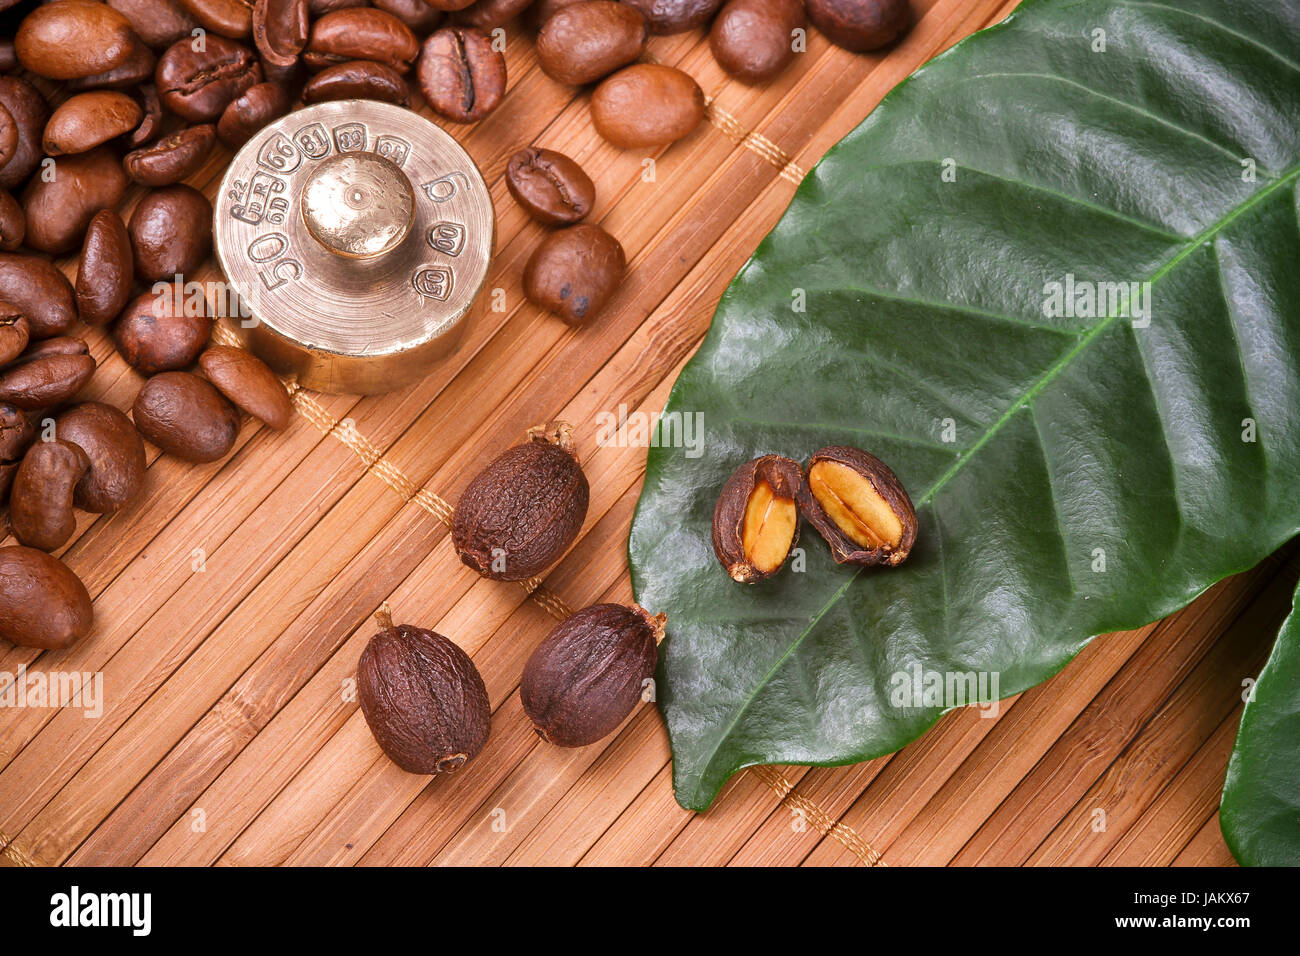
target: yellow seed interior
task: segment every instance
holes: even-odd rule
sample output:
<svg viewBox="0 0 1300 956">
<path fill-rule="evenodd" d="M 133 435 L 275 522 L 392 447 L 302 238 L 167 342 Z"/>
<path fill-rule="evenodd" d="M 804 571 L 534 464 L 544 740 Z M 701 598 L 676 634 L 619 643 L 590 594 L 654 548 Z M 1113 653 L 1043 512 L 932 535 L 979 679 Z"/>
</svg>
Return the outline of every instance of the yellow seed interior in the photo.
<svg viewBox="0 0 1300 956">
<path fill-rule="evenodd" d="M 901 521 L 868 479 L 844 464 L 831 461 L 818 461 L 809 471 L 809 489 L 828 515 L 847 536 L 864 548 L 876 549 L 884 545 L 898 547 L 904 530 Z"/>
<path fill-rule="evenodd" d="M 768 481 L 760 481 L 749 495 L 742 532 L 742 545 L 746 558 L 756 569 L 765 574 L 775 571 L 784 562 L 793 541 L 798 519 L 796 503 L 791 499 L 777 496 Z"/>
</svg>

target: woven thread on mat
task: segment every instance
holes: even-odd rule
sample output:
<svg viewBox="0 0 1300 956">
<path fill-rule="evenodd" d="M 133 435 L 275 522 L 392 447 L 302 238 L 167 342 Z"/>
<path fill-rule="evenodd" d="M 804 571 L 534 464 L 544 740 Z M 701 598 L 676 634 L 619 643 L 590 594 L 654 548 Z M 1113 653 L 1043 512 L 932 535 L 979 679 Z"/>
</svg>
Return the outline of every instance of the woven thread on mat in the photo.
<svg viewBox="0 0 1300 956">
<path fill-rule="evenodd" d="M 880 853 L 864 840 L 849 826 L 833 819 L 811 800 L 795 792 L 795 787 L 773 766 L 764 765 L 751 768 L 754 773 L 762 779 L 780 795 L 783 802 L 803 812 L 806 819 L 824 835 L 831 836 L 847 848 L 866 866 L 887 866 Z"/>
</svg>

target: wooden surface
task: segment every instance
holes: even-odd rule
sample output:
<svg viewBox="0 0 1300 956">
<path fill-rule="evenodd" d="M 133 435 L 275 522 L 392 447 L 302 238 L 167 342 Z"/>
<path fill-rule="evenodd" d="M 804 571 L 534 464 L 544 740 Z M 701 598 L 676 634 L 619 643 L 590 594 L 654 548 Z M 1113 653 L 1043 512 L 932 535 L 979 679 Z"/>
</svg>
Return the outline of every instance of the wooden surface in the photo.
<svg viewBox="0 0 1300 956">
<path fill-rule="evenodd" d="M 687 69 L 711 97 L 709 123 L 655 158 L 653 181 L 646 181 L 643 154 L 613 150 L 590 130 L 585 95 L 551 82 L 537 70 L 530 36 L 512 29 L 509 44 L 510 95 L 484 123 L 453 130 L 484 170 L 498 208 L 498 250 L 487 287 L 503 289 L 508 310 L 479 316 L 459 353 L 420 385 L 377 399 L 297 393 L 295 423 L 281 435 L 247 422 L 233 456 L 201 468 L 151 454 L 144 500 L 109 520 L 84 515 L 65 557 L 95 595 L 96 631 L 73 651 L 41 654 L 0 642 L 0 670 L 102 671 L 106 702 L 98 720 L 71 709 L 0 710 L 0 845 L 9 864 L 744 864 L 1230 864 L 1216 821 L 1221 780 L 1240 711 L 1241 680 L 1257 672 L 1286 609 L 1300 563 L 1286 553 L 1221 584 L 1172 619 L 1094 642 L 1058 678 L 1004 703 L 994 720 L 969 709 L 949 714 L 925 737 L 893 756 L 842 769 L 759 768 L 737 775 L 707 814 L 689 814 L 672 801 L 667 735 L 654 707 L 642 706 L 605 745 L 570 751 L 541 745 L 521 713 L 516 686 L 525 657 L 566 608 L 630 597 L 624 544 L 643 469 L 644 449 L 594 446 L 598 412 L 660 410 L 678 370 L 699 342 L 723 288 L 783 211 L 804 173 L 906 74 L 963 36 L 1005 16 L 1016 4 L 990 0 L 913 0 L 920 23 L 888 57 L 850 56 L 810 31 L 809 50 L 779 81 L 757 90 L 725 78 L 699 32 L 652 40 L 652 57 Z M 435 780 L 404 774 L 383 757 L 346 691 L 375 610 L 388 600 L 397 618 L 445 632 L 475 657 L 495 707 L 490 744 L 466 772 Z M 558 416 L 573 421 L 593 496 L 582 539 L 536 591 L 479 580 L 458 562 L 448 542 L 447 514 L 477 465 L 515 440 L 527 426 Z M 632 268 L 617 301 L 591 326 L 575 331 L 525 303 L 519 289 L 522 265 L 542 234 L 509 199 L 501 178 L 508 155 L 530 142 L 574 156 L 598 184 L 597 218 L 625 245 Z M 140 383 L 99 332 L 85 331 L 100 364 L 91 395 L 127 409 Z M 212 194 L 229 154 L 222 151 L 192 181 Z"/>
</svg>

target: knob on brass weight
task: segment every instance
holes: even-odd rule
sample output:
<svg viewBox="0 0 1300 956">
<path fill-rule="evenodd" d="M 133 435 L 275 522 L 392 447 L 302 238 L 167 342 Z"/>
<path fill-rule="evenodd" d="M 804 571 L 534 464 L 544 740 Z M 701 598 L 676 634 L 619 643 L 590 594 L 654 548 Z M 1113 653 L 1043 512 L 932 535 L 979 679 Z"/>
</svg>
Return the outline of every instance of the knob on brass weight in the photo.
<svg viewBox="0 0 1300 956">
<path fill-rule="evenodd" d="M 355 100 L 322 103 L 291 114 L 263 129 L 238 152 L 226 174 L 213 212 L 217 258 L 246 316 L 232 316 L 229 326 L 278 373 L 293 374 L 304 387 L 333 392 L 374 393 L 391 390 L 421 378 L 456 348 L 468 314 L 486 279 L 494 236 L 494 217 L 488 188 L 473 161 L 447 132 L 409 110 L 380 102 Z"/>
</svg>

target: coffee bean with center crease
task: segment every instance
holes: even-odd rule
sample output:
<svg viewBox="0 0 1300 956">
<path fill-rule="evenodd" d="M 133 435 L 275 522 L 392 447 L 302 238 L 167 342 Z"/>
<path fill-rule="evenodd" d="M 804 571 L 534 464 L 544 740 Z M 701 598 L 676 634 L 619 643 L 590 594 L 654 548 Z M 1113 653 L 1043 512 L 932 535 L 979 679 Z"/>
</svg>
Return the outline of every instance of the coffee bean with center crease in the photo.
<svg viewBox="0 0 1300 956">
<path fill-rule="evenodd" d="M 217 124 L 218 136 L 224 144 L 233 150 L 237 149 L 262 128 L 289 111 L 290 106 L 288 93 L 282 84 L 264 82 L 252 86 L 228 105 Z"/>
<path fill-rule="evenodd" d="M 197 270 L 209 253 L 212 239 L 212 207 L 208 199 L 200 192 L 187 185 L 177 184 L 150 191 L 138 204 L 131 217 L 128 229 L 131 237 L 137 275 L 142 282 L 150 283 L 170 279 L 177 275 L 187 276 Z"/>
<path fill-rule="evenodd" d="M 27 225 L 27 244 L 38 251 L 55 254 L 67 252 L 79 246 L 91 219 L 99 210 L 115 207 L 125 194 L 127 179 L 116 153 L 106 144 L 86 152 L 60 158 L 56 162 L 56 174 L 48 181 L 42 176 L 33 177 L 23 195 L 23 204 Z"/>
<path fill-rule="evenodd" d="M 306 46 L 310 28 L 308 0 L 256 0 L 253 12 L 252 26 L 254 42 L 258 51 L 266 62 L 277 67 L 293 66 Z"/>
<path fill-rule="evenodd" d="M 165 372 L 148 379 L 134 403 L 133 416 L 136 427 L 143 437 L 167 453 L 188 461 L 200 463 L 215 461 L 229 453 L 238 437 L 240 423 L 237 409 L 210 383 L 188 372 Z"/>
<path fill-rule="evenodd" d="M 158 187 L 174 184 L 198 170 L 210 155 L 216 140 L 216 127 L 212 124 L 201 124 L 176 131 L 148 146 L 128 153 L 124 159 L 124 168 L 130 178 L 145 186 Z"/>
<path fill-rule="evenodd" d="M 43 155 L 41 140 L 44 128 L 50 114 L 46 101 L 40 92 L 28 81 L 19 77 L 3 76 L 0 80 L 0 102 L 13 118 L 18 130 L 18 140 L 16 149 L 12 157 L 0 170 L 0 188 L 11 189 L 25 182 L 38 165 Z"/>
<path fill-rule="evenodd" d="M 559 82 L 580 85 L 595 81 L 638 59 L 645 48 L 648 35 L 645 17 L 633 6 L 612 0 L 575 3 L 559 11 L 546 22 L 537 38 L 537 55 L 540 66 L 547 75 Z"/>
<path fill-rule="evenodd" d="M 122 63 L 110 70 L 68 81 L 67 88 L 73 91 L 83 91 L 103 89 L 120 90 L 127 90 L 152 79 L 156 66 L 156 57 L 152 50 L 138 38 L 133 36 L 131 53 Z"/>
<path fill-rule="evenodd" d="M 595 202 L 595 188 L 592 181 L 575 161 L 555 151 L 530 147 L 518 151 L 511 158 L 506 169 L 506 183 L 511 195 L 532 218 L 546 225 L 563 225 L 578 222 L 589 213 Z"/>
<path fill-rule="evenodd" d="M 89 634 L 93 621 L 93 608 L 90 596 L 81 580 L 61 561 L 39 550 L 18 546 L 0 548 L 0 637 L 22 646 L 60 650 L 68 647 Z"/>
<path fill-rule="evenodd" d="M 231 39 L 242 39 L 250 36 L 252 31 L 253 7 L 253 0 L 178 0 L 183 9 L 203 27 L 207 30 Z"/>
<path fill-rule="evenodd" d="M 292 415 L 292 406 L 284 386 L 269 367 L 254 355 L 242 349 L 213 345 L 202 353 L 199 360 L 202 371 L 222 394 L 242 410 L 277 430 L 287 428 Z"/>
<path fill-rule="evenodd" d="M 163 50 L 178 40 L 192 36 L 192 32 L 199 24 L 173 0 L 106 0 L 107 4 L 125 16 L 136 34 L 152 49 Z"/>
<path fill-rule="evenodd" d="M 303 92 L 304 102 L 309 105 L 320 102 L 347 99 L 373 99 L 404 106 L 409 105 L 409 90 L 405 78 L 389 65 L 374 61 L 356 60 L 329 67 L 313 76 L 307 83 Z"/>
<path fill-rule="evenodd" d="M 0 463 L 20 460 L 35 438 L 36 427 L 31 418 L 24 411 L 9 403 L 0 403 Z"/>
<path fill-rule="evenodd" d="M 25 410 L 36 410 L 64 403 L 75 397 L 89 381 L 96 367 L 95 360 L 89 355 L 84 342 L 69 340 L 80 344 L 82 352 L 67 352 L 39 349 L 33 354 L 30 350 L 13 363 L 0 371 L 0 402 L 6 402 Z"/>
<path fill-rule="evenodd" d="M 12 253 L 0 253 L 0 296 L 27 317 L 30 328 L 30 336 L 34 341 L 60 335 L 71 329 L 77 320 L 77 315 L 73 287 L 63 272 L 45 258 Z"/>
<path fill-rule="evenodd" d="M 60 0 L 36 7 L 22 22 L 15 37 L 16 54 L 23 66 L 37 75 L 56 80 L 67 80 L 105 72 L 121 64 L 131 53 L 134 34 L 126 17 L 105 4 L 91 0 Z"/>
<path fill-rule="evenodd" d="M 76 527 L 73 499 L 74 489 L 89 468 L 89 461 L 84 451 L 75 445 L 57 440 L 36 442 L 26 453 L 13 481 L 10 494 L 10 524 L 15 537 L 24 545 L 46 551 L 54 551 L 68 541 Z"/>
<path fill-rule="evenodd" d="M 604 307 L 622 280 L 626 265 L 625 254 L 620 243 L 599 226 L 591 224 L 578 224 L 552 233 L 539 245 L 526 264 L 523 277 L 524 292 L 529 301 L 556 314 L 568 323 L 576 325 L 592 318 Z"/>
<path fill-rule="evenodd" d="M 792 37 L 795 30 L 805 26 L 804 0 L 729 0 L 714 21 L 710 33 L 710 47 L 716 61 L 725 71 L 747 83 L 759 83 L 770 79 L 786 68 L 795 57 Z"/>
<path fill-rule="evenodd" d="M 114 513 L 134 500 L 143 486 L 146 473 L 146 455 L 143 443 L 131 420 L 120 409 L 95 401 L 75 405 L 58 415 L 55 422 L 55 433 L 60 440 L 72 443 L 85 451 L 89 461 L 89 469 L 78 483 L 74 493 L 74 504 L 85 511 L 104 514 Z"/>
<path fill-rule="evenodd" d="M 621 0 L 640 10 L 645 16 L 649 24 L 650 32 L 655 35 L 666 35 L 684 32 L 703 25 L 708 22 L 722 5 L 723 0 Z"/>
<path fill-rule="evenodd" d="M 0 167 L 4 166 L 14 157 L 18 150 L 20 133 L 17 122 L 6 106 L 0 103 Z"/>
<path fill-rule="evenodd" d="M 408 26 L 393 16 L 375 8 L 359 7 L 326 14 L 313 24 L 303 59 L 309 68 L 317 69 L 352 60 L 363 59 L 386 63 L 402 73 L 408 72 L 420 49 L 419 42 Z"/>
<path fill-rule="evenodd" d="M 96 214 L 88 227 L 81 251 L 74 289 L 79 316 L 86 324 L 101 326 L 110 323 L 125 307 L 130 295 L 133 277 L 133 255 L 128 232 L 121 218 L 115 210 L 105 209 Z"/>
<path fill-rule="evenodd" d="M 179 370 L 192 365 L 209 340 L 213 323 L 206 312 L 195 314 L 180 297 L 157 294 L 151 291 L 136 298 L 118 320 L 113 329 L 114 341 L 121 355 L 131 366 L 145 375 L 152 375 L 162 371 Z"/>
<path fill-rule="evenodd" d="M 418 38 L 426 36 L 442 22 L 444 13 L 423 0 L 374 0 L 372 6 L 391 14 L 408 26 Z"/>
<path fill-rule="evenodd" d="M 908 0 L 807 0 L 807 13 L 810 20 L 832 43 L 854 52 L 870 51 L 888 45 L 904 34 L 912 23 Z"/>
<path fill-rule="evenodd" d="M 208 35 L 202 52 L 196 51 L 190 40 L 182 40 L 167 49 L 159 59 L 155 75 L 155 82 L 164 106 L 183 119 L 197 123 L 213 121 L 219 117 L 229 103 L 250 87 L 262 80 L 261 66 L 250 50 L 242 44 L 218 35 Z"/>
<path fill-rule="evenodd" d="M 697 83 L 687 74 L 670 66 L 642 63 L 625 68 L 604 80 L 594 91 L 591 101 L 591 113 L 593 124 L 602 137 L 620 148 L 645 148 L 667 145 L 691 133 L 703 119 L 705 111 L 704 95 Z"/>
<path fill-rule="evenodd" d="M 20 309 L 5 301 L 0 300 L 0 368 L 20 356 L 27 347 L 30 336 L 30 327 L 27 319 Z"/>
<path fill-rule="evenodd" d="M 506 66 L 503 54 L 493 48 L 491 38 L 480 31 L 458 27 L 448 27 L 439 30 L 426 39 L 419 59 L 418 78 L 421 89 L 430 106 L 443 117 L 458 122 L 474 122 L 486 116 L 500 103 L 506 89 Z"/>
<path fill-rule="evenodd" d="M 534 0 L 477 0 L 467 7 L 452 14 L 451 19 L 452 23 L 471 27 L 485 31 L 490 31 L 507 23 L 525 11 Z"/>
<path fill-rule="evenodd" d="M 78 94 L 69 98 L 55 110 L 45 128 L 43 142 L 46 153 L 51 156 L 85 152 L 134 129 L 142 119 L 142 111 L 138 103 L 127 94 L 115 91 L 102 90 Z"/>
<path fill-rule="evenodd" d="M 26 224 L 25 215 L 19 202 L 7 190 L 0 190 L 0 251 L 13 251 L 22 244 L 26 233 Z"/>
</svg>

